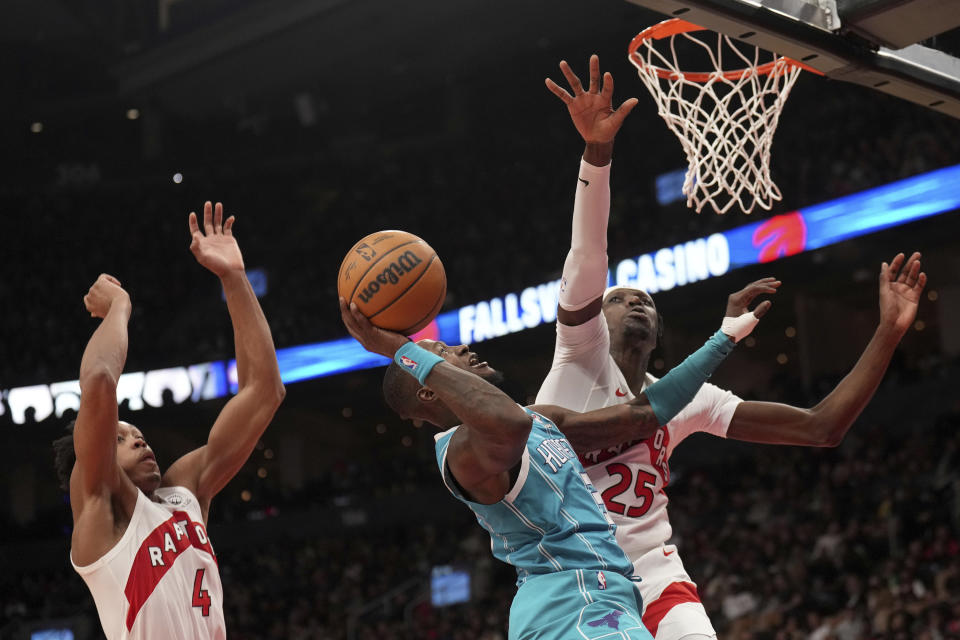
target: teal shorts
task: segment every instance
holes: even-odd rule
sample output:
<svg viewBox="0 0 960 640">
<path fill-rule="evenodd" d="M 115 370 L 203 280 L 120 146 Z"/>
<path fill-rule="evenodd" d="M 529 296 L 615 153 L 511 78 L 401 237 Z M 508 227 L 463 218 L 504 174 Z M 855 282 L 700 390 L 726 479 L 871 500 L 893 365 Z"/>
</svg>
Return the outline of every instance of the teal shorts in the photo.
<svg viewBox="0 0 960 640">
<path fill-rule="evenodd" d="M 529 578 L 518 590 L 511 606 L 509 622 L 509 640 L 654 640 L 641 621 L 642 605 L 638 591 L 631 580 L 617 573 L 592 570 L 568 570 Z"/>
</svg>

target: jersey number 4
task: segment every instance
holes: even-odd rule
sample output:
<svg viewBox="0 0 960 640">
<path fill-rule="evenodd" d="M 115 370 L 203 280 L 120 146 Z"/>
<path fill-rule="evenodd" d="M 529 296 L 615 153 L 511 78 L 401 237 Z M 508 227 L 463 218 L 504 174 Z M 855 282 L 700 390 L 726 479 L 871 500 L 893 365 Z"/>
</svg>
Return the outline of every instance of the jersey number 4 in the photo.
<svg viewBox="0 0 960 640">
<path fill-rule="evenodd" d="M 620 477 L 620 481 L 604 490 L 601 494 L 607 509 L 612 512 L 630 517 L 640 517 L 646 514 L 652 506 L 656 476 L 645 471 L 637 469 L 635 485 L 631 469 L 627 465 L 620 463 L 612 463 L 604 468 L 611 476 L 616 475 Z M 633 490 L 636 497 L 640 502 L 631 506 L 616 500 L 620 496 L 628 490 L 632 483 L 634 485 Z"/>
<path fill-rule="evenodd" d="M 201 608 L 201 614 L 205 617 L 209 616 L 211 600 L 208 590 L 202 588 L 202 584 L 204 576 L 205 569 L 201 568 L 196 571 L 192 601 L 192 606 Z"/>
</svg>

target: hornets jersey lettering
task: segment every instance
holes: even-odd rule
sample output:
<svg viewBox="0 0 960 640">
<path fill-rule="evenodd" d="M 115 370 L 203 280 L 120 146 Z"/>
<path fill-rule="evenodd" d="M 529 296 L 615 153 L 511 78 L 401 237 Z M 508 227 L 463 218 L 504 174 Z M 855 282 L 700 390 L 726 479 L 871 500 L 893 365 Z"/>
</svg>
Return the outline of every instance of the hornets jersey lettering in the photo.
<svg viewBox="0 0 960 640">
<path fill-rule="evenodd" d="M 436 455 L 445 484 L 451 492 L 473 510 L 481 526 L 490 533 L 493 556 L 517 568 L 519 586 L 531 576 L 574 569 L 582 569 L 613 572 L 632 578 L 633 570 L 631 562 L 616 543 L 614 536 L 615 526 L 607 514 L 601 498 L 590 482 L 571 446 L 553 422 L 538 413 L 524 409 L 532 418 L 532 428 L 522 457 L 519 475 L 509 493 L 498 503 L 486 505 L 470 501 L 457 488 L 446 463 L 446 456 L 450 440 L 458 427 L 436 435 Z"/>
</svg>

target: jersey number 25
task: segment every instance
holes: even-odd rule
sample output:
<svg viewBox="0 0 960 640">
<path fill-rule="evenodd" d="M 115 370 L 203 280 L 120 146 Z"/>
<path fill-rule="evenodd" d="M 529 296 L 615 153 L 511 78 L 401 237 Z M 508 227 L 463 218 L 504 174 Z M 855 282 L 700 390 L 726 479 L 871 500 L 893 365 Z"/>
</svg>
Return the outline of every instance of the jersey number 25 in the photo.
<svg viewBox="0 0 960 640">
<path fill-rule="evenodd" d="M 638 469 L 636 473 L 636 481 L 634 485 L 633 472 L 627 465 L 620 463 L 611 463 L 604 468 L 612 476 L 619 476 L 620 480 L 603 491 L 601 495 L 608 510 L 614 513 L 631 517 L 640 517 L 646 514 L 652 506 L 656 476 L 648 472 Z M 616 499 L 628 490 L 633 483 L 633 491 L 639 502 L 630 506 Z"/>
</svg>

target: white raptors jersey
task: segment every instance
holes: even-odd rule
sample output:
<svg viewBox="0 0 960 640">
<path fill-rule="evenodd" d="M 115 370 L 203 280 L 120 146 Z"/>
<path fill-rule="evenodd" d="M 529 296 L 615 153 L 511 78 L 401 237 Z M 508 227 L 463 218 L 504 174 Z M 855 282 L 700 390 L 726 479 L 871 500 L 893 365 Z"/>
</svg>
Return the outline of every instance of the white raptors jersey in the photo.
<svg viewBox="0 0 960 640">
<path fill-rule="evenodd" d="M 617 526 L 616 539 L 633 561 L 648 551 L 666 542 L 673 535 L 666 508 L 668 500 L 665 492 L 670 476 L 668 460 L 676 445 L 694 432 L 701 431 L 724 437 L 740 398 L 711 384 L 704 384 L 690 404 L 652 437 L 581 455 L 580 460 Z M 536 403 L 558 405 L 571 410 L 585 412 L 629 401 L 634 398 L 621 371 L 609 353 L 609 330 L 603 313 L 581 325 L 569 326 L 557 323 L 557 342 L 552 366 L 537 395 Z M 648 374 L 645 386 L 657 380 Z"/>
<path fill-rule="evenodd" d="M 107 640 L 156 640 L 160 639 L 219 640 L 226 638 L 222 590 L 216 559 L 205 529 L 197 498 L 184 487 L 163 487 L 154 492 L 161 502 L 153 502 L 140 491 L 128 527 L 116 545 L 94 563 L 84 567 L 73 566 L 85 581 L 93 596 Z"/>
</svg>

